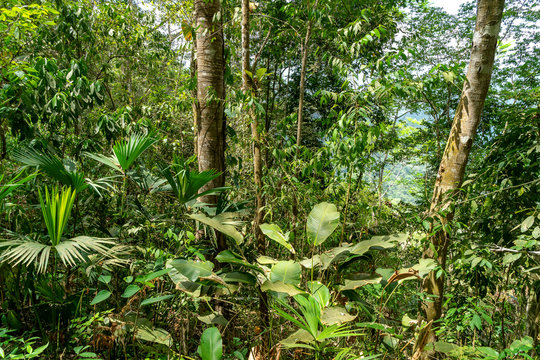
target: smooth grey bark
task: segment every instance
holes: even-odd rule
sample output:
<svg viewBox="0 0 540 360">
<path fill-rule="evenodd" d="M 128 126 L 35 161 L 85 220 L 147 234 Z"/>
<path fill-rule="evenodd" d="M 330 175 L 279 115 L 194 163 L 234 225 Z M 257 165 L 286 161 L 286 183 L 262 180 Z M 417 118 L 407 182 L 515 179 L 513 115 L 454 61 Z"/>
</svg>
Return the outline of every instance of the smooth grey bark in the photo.
<svg viewBox="0 0 540 360">
<path fill-rule="evenodd" d="M 490 83 L 504 6 L 504 0 L 477 0 L 477 16 L 469 64 L 466 79 L 445 150 L 442 157 L 435 184 L 430 209 L 431 215 L 443 225 L 430 239 L 431 245 L 424 253 L 423 257 L 435 259 L 442 269 L 446 268 L 447 253 L 451 240 L 444 226 L 453 219 L 453 213 L 450 208 L 457 189 L 461 186 L 472 145 L 480 120 Z M 441 317 L 444 292 L 444 275 L 437 277 L 435 272 L 431 272 L 423 281 L 423 291 L 427 299 L 422 306 L 425 313 L 425 319 L 428 325 L 419 335 L 415 347 L 413 359 L 432 359 L 437 357 L 434 351 L 424 351 L 425 344 L 436 342 L 435 330 L 437 322 Z"/>
</svg>

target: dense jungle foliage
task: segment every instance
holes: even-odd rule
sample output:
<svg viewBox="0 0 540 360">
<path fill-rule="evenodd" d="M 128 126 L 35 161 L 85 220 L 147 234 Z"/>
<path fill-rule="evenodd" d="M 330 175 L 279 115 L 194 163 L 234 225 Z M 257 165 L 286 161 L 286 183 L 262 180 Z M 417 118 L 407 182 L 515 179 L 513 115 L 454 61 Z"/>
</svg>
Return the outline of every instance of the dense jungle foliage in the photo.
<svg viewBox="0 0 540 360">
<path fill-rule="evenodd" d="M 271 0 L 256 2 L 241 0 L 53 0 L 0 0 L 0 359 L 200 359 L 205 360 L 362 359 L 540 359 L 540 31 L 539 0 L 485 0 L 463 2 L 457 14 L 451 14 L 425 0 Z M 436 196 L 450 171 L 445 162 L 453 147 L 454 131 L 465 131 L 464 108 L 482 112 L 471 137 L 458 137 L 466 152 L 461 174 L 443 199 Z M 473 61 L 482 35 L 496 46 L 493 69 Z M 487 75 L 485 103 L 467 95 L 466 90 L 476 86 L 466 71 Z M 495 7 L 504 5 L 500 28 L 491 21 L 480 33 L 481 12 L 498 17 Z M 479 59 L 490 62 L 486 51 Z"/>
</svg>

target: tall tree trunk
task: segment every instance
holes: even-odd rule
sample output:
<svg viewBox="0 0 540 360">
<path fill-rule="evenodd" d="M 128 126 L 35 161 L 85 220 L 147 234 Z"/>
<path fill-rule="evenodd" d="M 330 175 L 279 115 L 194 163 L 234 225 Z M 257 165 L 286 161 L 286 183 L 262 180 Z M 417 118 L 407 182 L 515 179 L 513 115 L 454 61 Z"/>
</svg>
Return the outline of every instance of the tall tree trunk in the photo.
<svg viewBox="0 0 540 360">
<path fill-rule="evenodd" d="M 446 269 L 446 261 L 450 240 L 448 234 L 445 230 L 446 224 L 453 219 L 453 213 L 449 207 L 457 190 L 461 186 L 472 145 L 481 117 L 481 113 L 484 105 L 490 82 L 504 5 L 504 0 L 478 0 L 476 24 L 474 33 L 470 60 L 466 79 L 445 150 L 443 154 L 435 184 L 430 210 L 431 215 L 440 220 L 442 224 L 441 229 L 432 236 L 430 240 L 432 245 L 424 253 L 424 258 L 433 258 L 438 262 L 442 269 Z M 437 277 L 435 272 L 431 272 L 423 282 L 423 291 L 428 299 L 423 305 L 427 323 L 431 322 L 431 326 L 426 326 L 425 330 L 420 332 L 415 348 L 413 359 L 424 358 L 433 358 L 434 353 L 423 351 L 424 344 L 435 342 L 435 322 L 441 318 L 444 289 L 444 276 Z M 438 214 L 445 211 L 445 215 Z"/>
<path fill-rule="evenodd" d="M 224 54 L 223 31 L 221 21 L 214 21 L 216 14 L 222 10 L 220 0 L 195 0 L 194 4 L 197 33 L 196 32 L 197 68 L 197 99 L 198 107 L 197 128 L 197 151 L 199 171 L 214 169 L 222 173 L 225 168 L 225 158 L 224 153 L 225 145 L 224 100 L 225 96 L 224 81 L 224 69 L 225 65 Z M 224 173 L 203 187 L 200 192 L 224 185 Z M 201 197 L 201 201 L 211 204 L 217 204 L 217 195 L 208 195 Z M 218 250 L 223 250 L 225 246 L 224 236 L 218 236 Z"/>
<path fill-rule="evenodd" d="M 264 215 L 263 209 L 264 205 L 264 200 L 262 192 L 263 183 L 262 182 L 262 166 L 261 143 L 261 136 L 258 122 L 258 118 L 252 105 L 248 110 L 248 114 L 250 121 L 253 145 L 253 158 L 254 180 L 256 192 L 255 212 L 253 222 L 253 232 L 255 236 L 259 255 L 265 255 L 266 251 L 266 243 L 264 235 L 259 226 L 262 222 Z M 249 0 L 242 0 L 242 89 L 244 93 L 256 98 L 258 89 L 253 80 L 248 74 L 248 72 L 253 73 L 256 69 L 251 69 L 250 62 L 250 19 Z M 261 317 L 263 321 L 263 324 L 267 326 L 269 322 L 266 293 L 260 291 L 259 308 Z"/>
<path fill-rule="evenodd" d="M 191 80 L 194 84 L 194 87 L 192 91 L 192 95 L 193 99 L 192 106 L 193 115 L 194 139 L 193 143 L 194 147 L 194 154 L 198 157 L 198 127 L 200 115 L 199 103 L 197 97 L 197 85 L 196 81 L 197 75 L 197 67 L 195 53 L 195 48 L 196 44 L 194 38 L 193 40 L 194 42 L 192 46 L 190 68 L 190 74 Z"/>
<path fill-rule="evenodd" d="M 302 47 L 301 54 L 302 52 L 301 68 L 299 90 L 299 96 L 297 128 L 297 134 L 296 143 L 297 147 L 296 151 L 296 155 L 298 158 L 302 137 L 303 113 L 304 102 L 305 86 L 305 81 L 309 42 L 313 24 L 313 20 L 310 16 L 309 11 L 309 5 L 308 7 L 308 17 L 310 17 L 308 23 L 305 38 Z M 314 11 L 317 8 L 319 0 L 316 0 L 313 7 Z"/>
</svg>

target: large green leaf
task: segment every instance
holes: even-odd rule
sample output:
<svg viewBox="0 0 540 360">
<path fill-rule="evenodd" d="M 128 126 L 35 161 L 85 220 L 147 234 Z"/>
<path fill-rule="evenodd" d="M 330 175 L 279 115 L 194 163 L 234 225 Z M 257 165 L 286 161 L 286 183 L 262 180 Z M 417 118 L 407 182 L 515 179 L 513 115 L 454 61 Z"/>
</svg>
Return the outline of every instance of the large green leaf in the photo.
<svg viewBox="0 0 540 360">
<path fill-rule="evenodd" d="M 341 291 L 348 290 L 354 290 L 369 284 L 377 284 L 381 282 L 382 278 L 382 277 L 377 274 L 378 275 L 374 275 L 367 278 L 356 280 L 350 280 L 346 279 L 345 281 L 345 285 L 339 287 Z"/>
<path fill-rule="evenodd" d="M 332 234 L 339 224 L 339 219 L 340 215 L 335 205 L 324 202 L 315 206 L 308 216 L 307 225 L 307 231 L 308 239 L 315 245 L 320 245 Z"/>
<path fill-rule="evenodd" d="M 301 280 L 301 271 L 302 269 L 300 264 L 291 260 L 289 261 L 280 261 L 273 265 L 270 275 L 270 280 L 273 282 L 280 281 L 286 284 L 298 285 Z"/>
<path fill-rule="evenodd" d="M 309 290 L 314 299 L 315 299 L 323 310 L 329 303 L 331 297 L 329 289 L 325 285 L 318 281 L 309 281 L 307 284 Z"/>
<path fill-rule="evenodd" d="M 378 236 L 374 236 L 368 240 L 362 241 L 354 245 L 348 250 L 351 254 L 358 255 L 362 255 L 371 250 L 382 250 L 392 248 L 396 246 L 396 243 L 402 240 L 408 236 L 407 234 L 403 233 L 402 234 L 398 234 Z"/>
<path fill-rule="evenodd" d="M 273 282 L 269 280 L 266 280 L 261 287 L 261 291 L 265 292 L 267 291 L 271 291 L 275 292 L 289 294 L 287 295 L 293 296 L 301 294 L 305 294 L 305 292 L 301 290 L 294 285 L 290 284 L 286 284 L 280 281 Z"/>
<path fill-rule="evenodd" d="M 368 240 L 362 241 L 356 244 L 348 244 L 330 249 L 319 255 L 314 255 L 312 258 L 304 259 L 300 262 L 302 266 L 306 268 L 317 267 L 321 267 L 325 270 L 329 268 L 331 264 L 341 263 L 362 256 L 370 250 L 381 250 L 395 247 L 397 241 L 400 241 L 406 238 L 407 234 L 398 234 L 394 235 L 375 236 Z"/>
<path fill-rule="evenodd" d="M 255 285 L 257 281 L 257 278 L 253 275 L 249 273 L 245 272 L 231 272 L 227 273 L 221 274 L 221 278 L 227 283 L 244 283 L 252 285 Z"/>
<path fill-rule="evenodd" d="M 137 293 L 141 289 L 139 286 L 132 284 L 131 283 L 125 290 L 121 297 L 128 298 L 129 298 Z"/>
<path fill-rule="evenodd" d="M 198 262 L 191 260 L 177 259 L 170 262 L 170 265 L 189 280 L 193 282 L 198 280 L 201 277 L 208 277 L 212 275 L 213 263 L 209 261 L 203 261 Z"/>
<path fill-rule="evenodd" d="M 202 359 L 203 360 L 220 360 L 222 356 L 222 338 L 220 333 L 218 329 L 214 327 L 205 330 L 202 335 L 200 345 L 198 349 L 198 352 Z"/>
<path fill-rule="evenodd" d="M 354 320 L 357 316 L 352 315 L 347 312 L 345 308 L 339 307 L 329 307 L 324 309 L 321 316 L 321 320 L 322 324 L 327 325 L 331 325 L 342 324 Z"/>
<path fill-rule="evenodd" d="M 167 300 L 175 296 L 173 295 L 162 295 L 164 296 L 153 297 L 143 300 L 140 304 L 140 306 L 144 306 Z"/>
<path fill-rule="evenodd" d="M 90 304 L 91 305 L 95 305 L 106 300 L 107 299 L 111 296 L 111 292 L 107 290 L 102 290 L 98 292 L 98 293 L 94 298 Z"/>
<path fill-rule="evenodd" d="M 158 328 L 154 328 L 149 325 L 144 324 L 142 325 L 138 325 L 135 335 L 137 339 L 156 343 L 164 345 L 170 347 L 173 343 L 171 335 L 166 331 L 162 329 Z"/>
<path fill-rule="evenodd" d="M 316 348 L 308 344 L 314 341 L 313 336 L 307 331 L 303 329 L 300 329 L 295 332 L 285 339 L 281 340 L 280 343 L 286 348 L 294 348 L 296 347 L 301 348 L 305 348 L 313 350 Z"/>
<path fill-rule="evenodd" d="M 188 216 L 195 220 L 205 224 L 230 237 L 234 239 L 237 244 L 239 245 L 243 243 L 243 237 L 241 233 L 234 227 L 240 224 L 236 221 L 232 220 L 232 214 L 228 213 L 219 214 L 218 216 L 211 218 L 203 214 L 192 214 Z"/>
<path fill-rule="evenodd" d="M 289 242 L 289 232 L 284 234 L 278 225 L 272 224 L 265 224 L 260 224 L 260 228 L 263 233 L 271 239 L 283 246 L 294 254 L 295 252 L 294 248 Z"/>
<path fill-rule="evenodd" d="M 239 255 L 235 253 L 230 250 L 224 250 L 217 255 L 215 259 L 221 263 L 228 263 L 240 265 L 250 268 L 254 270 L 261 271 L 261 269 L 256 265 L 251 264 Z"/>
</svg>

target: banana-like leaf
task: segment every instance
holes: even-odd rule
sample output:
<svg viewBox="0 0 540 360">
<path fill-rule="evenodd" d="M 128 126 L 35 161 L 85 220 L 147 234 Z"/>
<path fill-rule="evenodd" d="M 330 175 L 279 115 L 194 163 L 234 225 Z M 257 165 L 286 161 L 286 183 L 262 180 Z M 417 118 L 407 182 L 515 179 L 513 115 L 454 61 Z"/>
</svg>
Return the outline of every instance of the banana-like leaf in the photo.
<svg viewBox="0 0 540 360">
<path fill-rule="evenodd" d="M 212 271 L 214 266 L 212 262 L 208 261 L 202 262 L 203 261 L 198 262 L 191 260 L 177 259 L 169 262 L 170 266 L 171 266 L 175 269 L 182 275 L 190 281 L 194 282 L 195 281 L 202 277 L 208 277 L 212 275 Z"/>
<path fill-rule="evenodd" d="M 295 250 L 289 241 L 289 232 L 284 234 L 278 225 L 272 224 L 265 224 L 260 224 L 260 228 L 263 233 L 271 239 L 288 249 L 291 253 L 295 254 Z"/>
<path fill-rule="evenodd" d="M 321 244 L 332 234 L 339 224 L 339 219 L 340 215 L 335 205 L 324 202 L 323 203 L 317 204 L 309 214 L 307 222 L 307 231 L 308 239 L 316 246 Z"/>
<path fill-rule="evenodd" d="M 222 356 L 222 339 L 221 335 L 219 331 L 216 327 L 212 327 L 205 330 L 202 335 L 200 345 L 198 349 L 198 352 L 202 359 L 203 360 L 220 360 Z"/>
<path fill-rule="evenodd" d="M 192 214 L 188 216 L 195 220 L 203 223 L 228 236 L 234 239 L 238 245 L 243 244 L 243 236 L 235 227 L 241 224 L 241 222 L 234 220 L 234 213 L 223 213 L 211 218 L 203 214 Z"/>
<path fill-rule="evenodd" d="M 272 266 L 272 270 L 270 274 L 270 280 L 273 282 L 280 281 L 286 284 L 298 285 L 301 280 L 301 265 L 291 260 L 292 261 L 280 261 Z"/>
<path fill-rule="evenodd" d="M 286 284 L 280 281 L 273 282 L 269 280 L 266 280 L 261 287 L 261 291 L 265 292 L 267 291 L 271 291 L 280 293 L 284 293 L 290 296 L 293 296 L 301 294 L 305 294 L 306 293 L 294 285 L 290 284 Z"/>
</svg>

